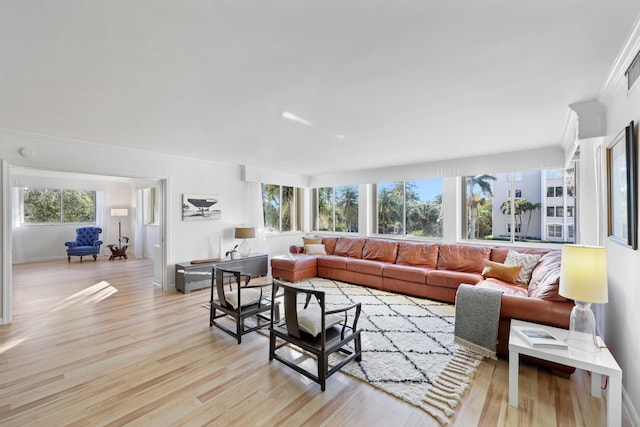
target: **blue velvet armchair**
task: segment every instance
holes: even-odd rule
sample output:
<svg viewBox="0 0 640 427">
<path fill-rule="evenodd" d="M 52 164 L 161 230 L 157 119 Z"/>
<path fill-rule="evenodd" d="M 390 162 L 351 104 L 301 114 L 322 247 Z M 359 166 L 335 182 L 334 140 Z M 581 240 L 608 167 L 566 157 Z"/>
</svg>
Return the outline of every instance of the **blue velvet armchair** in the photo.
<svg viewBox="0 0 640 427">
<path fill-rule="evenodd" d="M 88 255 L 92 255 L 95 261 L 100 251 L 100 246 L 104 241 L 99 240 L 99 235 L 102 231 L 102 228 L 89 226 L 87 227 L 81 227 L 76 229 L 76 240 L 65 242 L 65 246 L 67 246 L 68 261 L 70 264 L 71 256 L 80 256 L 80 261 L 82 261 L 82 257 Z"/>
</svg>

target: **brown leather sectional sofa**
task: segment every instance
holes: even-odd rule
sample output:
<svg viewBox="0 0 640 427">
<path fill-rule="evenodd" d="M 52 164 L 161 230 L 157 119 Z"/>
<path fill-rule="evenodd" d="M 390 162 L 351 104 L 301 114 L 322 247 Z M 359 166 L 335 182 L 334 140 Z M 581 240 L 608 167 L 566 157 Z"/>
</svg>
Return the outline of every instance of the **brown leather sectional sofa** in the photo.
<svg viewBox="0 0 640 427">
<path fill-rule="evenodd" d="M 314 255 L 304 254 L 304 246 L 290 246 L 290 254 L 271 258 L 272 276 L 294 282 L 315 276 L 343 281 L 389 291 L 454 303 L 458 286 L 464 283 L 501 290 L 502 294 L 497 353 L 503 355 L 508 355 L 508 338 L 511 319 L 519 319 L 564 328 L 569 328 L 569 316 L 574 303 L 558 295 L 558 288 L 560 273 L 561 250 L 502 247 L 491 247 L 471 245 L 409 242 L 368 238 L 339 237 L 323 237 L 322 242 L 327 254 Z M 542 255 L 534 268 L 529 283 L 513 283 L 495 278 L 486 278 L 482 275 L 486 260 L 503 264 L 509 251 Z"/>
</svg>

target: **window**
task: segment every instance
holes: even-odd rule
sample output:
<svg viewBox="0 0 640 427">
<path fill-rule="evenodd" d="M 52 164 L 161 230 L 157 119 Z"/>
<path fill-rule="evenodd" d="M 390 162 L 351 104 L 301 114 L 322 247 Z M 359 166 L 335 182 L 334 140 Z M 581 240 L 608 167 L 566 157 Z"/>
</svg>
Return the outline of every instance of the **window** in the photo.
<svg viewBox="0 0 640 427">
<path fill-rule="evenodd" d="M 329 187 L 322 187 L 314 190 L 314 198 L 317 208 L 315 211 L 315 229 L 320 231 L 343 232 L 358 232 L 359 198 L 359 191 L 357 185 L 345 185 L 347 186 Z"/>
<path fill-rule="evenodd" d="M 521 233 L 521 226 L 520 224 L 516 224 L 514 232 L 517 233 Z M 507 232 L 510 233 L 511 233 L 511 228 L 512 228 L 510 223 L 508 224 L 507 225 Z"/>
<path fill-rule="evenodd" d="M 422 237 L 442 237 L 442 196 L 443 186 L 442 179 L 427 179 L 425 180 L 401 181 L 376 184 L 375 199 L 377 234 Z"/>
<path fill-rule="evenodd" d="M 302 189 L 295 187 L 266 184 L 262 184 L 263 205 L 264 221 L 266 230 L 270 232 L 284 232 L 301 230 L 301 213 Z"/>
<path fill-rule="evenodd" d="M 91 223 L 95 222 L 95 205 L 96 195 L 95 191 L 50 189 L 34 188 L 25 188 L 23 194 L 23 222 L 31 224 L 64 223 Z"/>
<path fill-rule="evenodd" d="M 567 228 L 568 239 L 571 240 L 575 239 L 574 238 L 574 226 L 572 225 L 568 225 Z"/>
<path fill-rule="evenodd" d="M 515 198 L 522 198 L 522 190 L 518 189 L 515 189 Z M 507 193 L 509 198 L 510 196 L 511 198 L 511 189 L 509 189 Z"/>
<path fill-rule="evenodd" d="M 142 191 L 143 214 L 144 225 L 157 224 L 158 218 L 158 211 L 157 190 L 156 186 L 149 188 L 144 188 Z"/>
<path fill-rule="evenodd" d="M 556 243 L 563 238 L 563 228 L 566 224 L 560 224 L 560 230 L 553 229 L 550 233 L 548 227 L 564 221 L 564 215 L 575 216 L 575 198 L 569 195 L 572 193 L 564 188 L 571 188 L 575 185 L 574 168 L 559 171 L 537 170 L 515 173 L 486 174 L 464 177 L 464 191 L 466 195 L 466 201 L 463 205 L 465 212 L 462 217 L 466 226 L 466 238 L 473 240 L 499 240 L 513 242 L 538 242 L 543 243 L 549 239 Z M 554 199 L 549 203 L 549 197 L 560 198 Z M 549 219 L 553 220 L 554 224 L 548 224 Z"/>
<path fill-rule="evenodd" d="M 550 239 L 561 239 L 562 237 L 562 225 L 556 225 L 552 224 L 547 226 L 547 232 L 548 236 L 546 236 Z"/>
<path fill-rule="evenodd" d="M 547 188 L 547 197 L 562 197 L 563 195 L 563 187 L 561 186 L 550 186 L 548 187 Z"/>
<path fill-rule="evenodd" d="M 564 216 L 564 208 L 561 206 L 548 206 L 547 209 L 547 217 L 558 217 L 560 218 Z"/>
</svg>

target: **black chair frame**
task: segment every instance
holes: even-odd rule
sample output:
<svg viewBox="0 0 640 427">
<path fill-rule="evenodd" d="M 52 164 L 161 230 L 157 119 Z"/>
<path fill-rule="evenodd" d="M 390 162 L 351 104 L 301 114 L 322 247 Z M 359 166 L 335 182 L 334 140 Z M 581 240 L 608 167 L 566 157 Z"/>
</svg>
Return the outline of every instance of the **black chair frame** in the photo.
<svg viewBox="0 0 640 427">
<path fill-rule="evenodd" d="M 277 360 L 317 383 L 321 385 L 321 390 L 325 391 L 327 378 L 352 360 L 361 361 L 362 352 L 361 347 L 361 330 L 356 327 L 361 311 L 361 303 L 357 303 L 347 307 L 326 311 L 325 306 L 325 293 L 321 291 L 299 288 L 273 280 L 272 299 L 284 297 L 284 320 L 279 319 L 278 307 L 273 303 L 272 308 L 270 335 L 269 360 Z M 297 311 L 298 307 L 297 298 L 298 294 L 305 294 L 304 310 L 308 307 L 312 297 L 316 299 L 321 310 L 321 333 L 315 337 L 299 329 Z M 314 356 L 317 362 L 317 374 L 303 368 L 291 360 L 278 354 L 279 349 L 290 344 Z M 344 319 L 341 323 L 329 328 L 325 328 L 325 315 L 343 313 Z M 330 367 L 328 361 L 330 354 L 340 352 L 347 356 L 334 366 Z M 349 317 L 353 319 L 349 325 L 348 321 Z M 353 347 L 349 346 L 353 341 Z"/>
<path fill-rule="evenodd" d="M 266 287 L 271 287 L 271 284 L 253 285 L 248 285 L 252 275 L 243 273 L 239 270 L 223 269 L 214 267 L 211 290 L 210 307 L 210 327 L 215 326 L 237 339 L 237 343 L 241 345 L 242 335 L 270 326 L 270 319 L 267 314 L 271 311 L 271 301 L 263 298 L 263 289 Z M 260 288 L 260 298 L 258 302 L 254 304 L 242 306 L 241 295 L 241 289 Z M 226 299 L 224 289 L 225 283 L 225 279 L 229 279 L 229 289 L 233 291 L 233 285 L 235 282 L 237 294 L 238 307 L 234 308 Z M 233 318 L 235 322 L 235 330 L 232 330 L 215 320 L 227 316 Z M 256 316 L 256 326 L 250 327 L 245 327 L 245 319 Z M 214 299 L 214 290 L 216 291 L 218 299 Z"/>
</svg>

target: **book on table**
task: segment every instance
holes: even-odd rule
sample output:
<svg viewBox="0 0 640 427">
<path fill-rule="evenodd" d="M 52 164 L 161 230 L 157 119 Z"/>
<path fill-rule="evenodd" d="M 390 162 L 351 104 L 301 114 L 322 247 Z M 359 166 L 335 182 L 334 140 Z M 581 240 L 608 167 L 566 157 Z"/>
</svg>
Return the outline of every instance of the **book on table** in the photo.
<svg viewBox="0 0 640 427">
<path fill-rule="evenodd" d="M 525 326 L 512 326 L 528 345 L 535 347 L 565 348 L 569 346 L 565 342 L 558 339 L 550 333 L 541 327 Z"/>
</svg>

